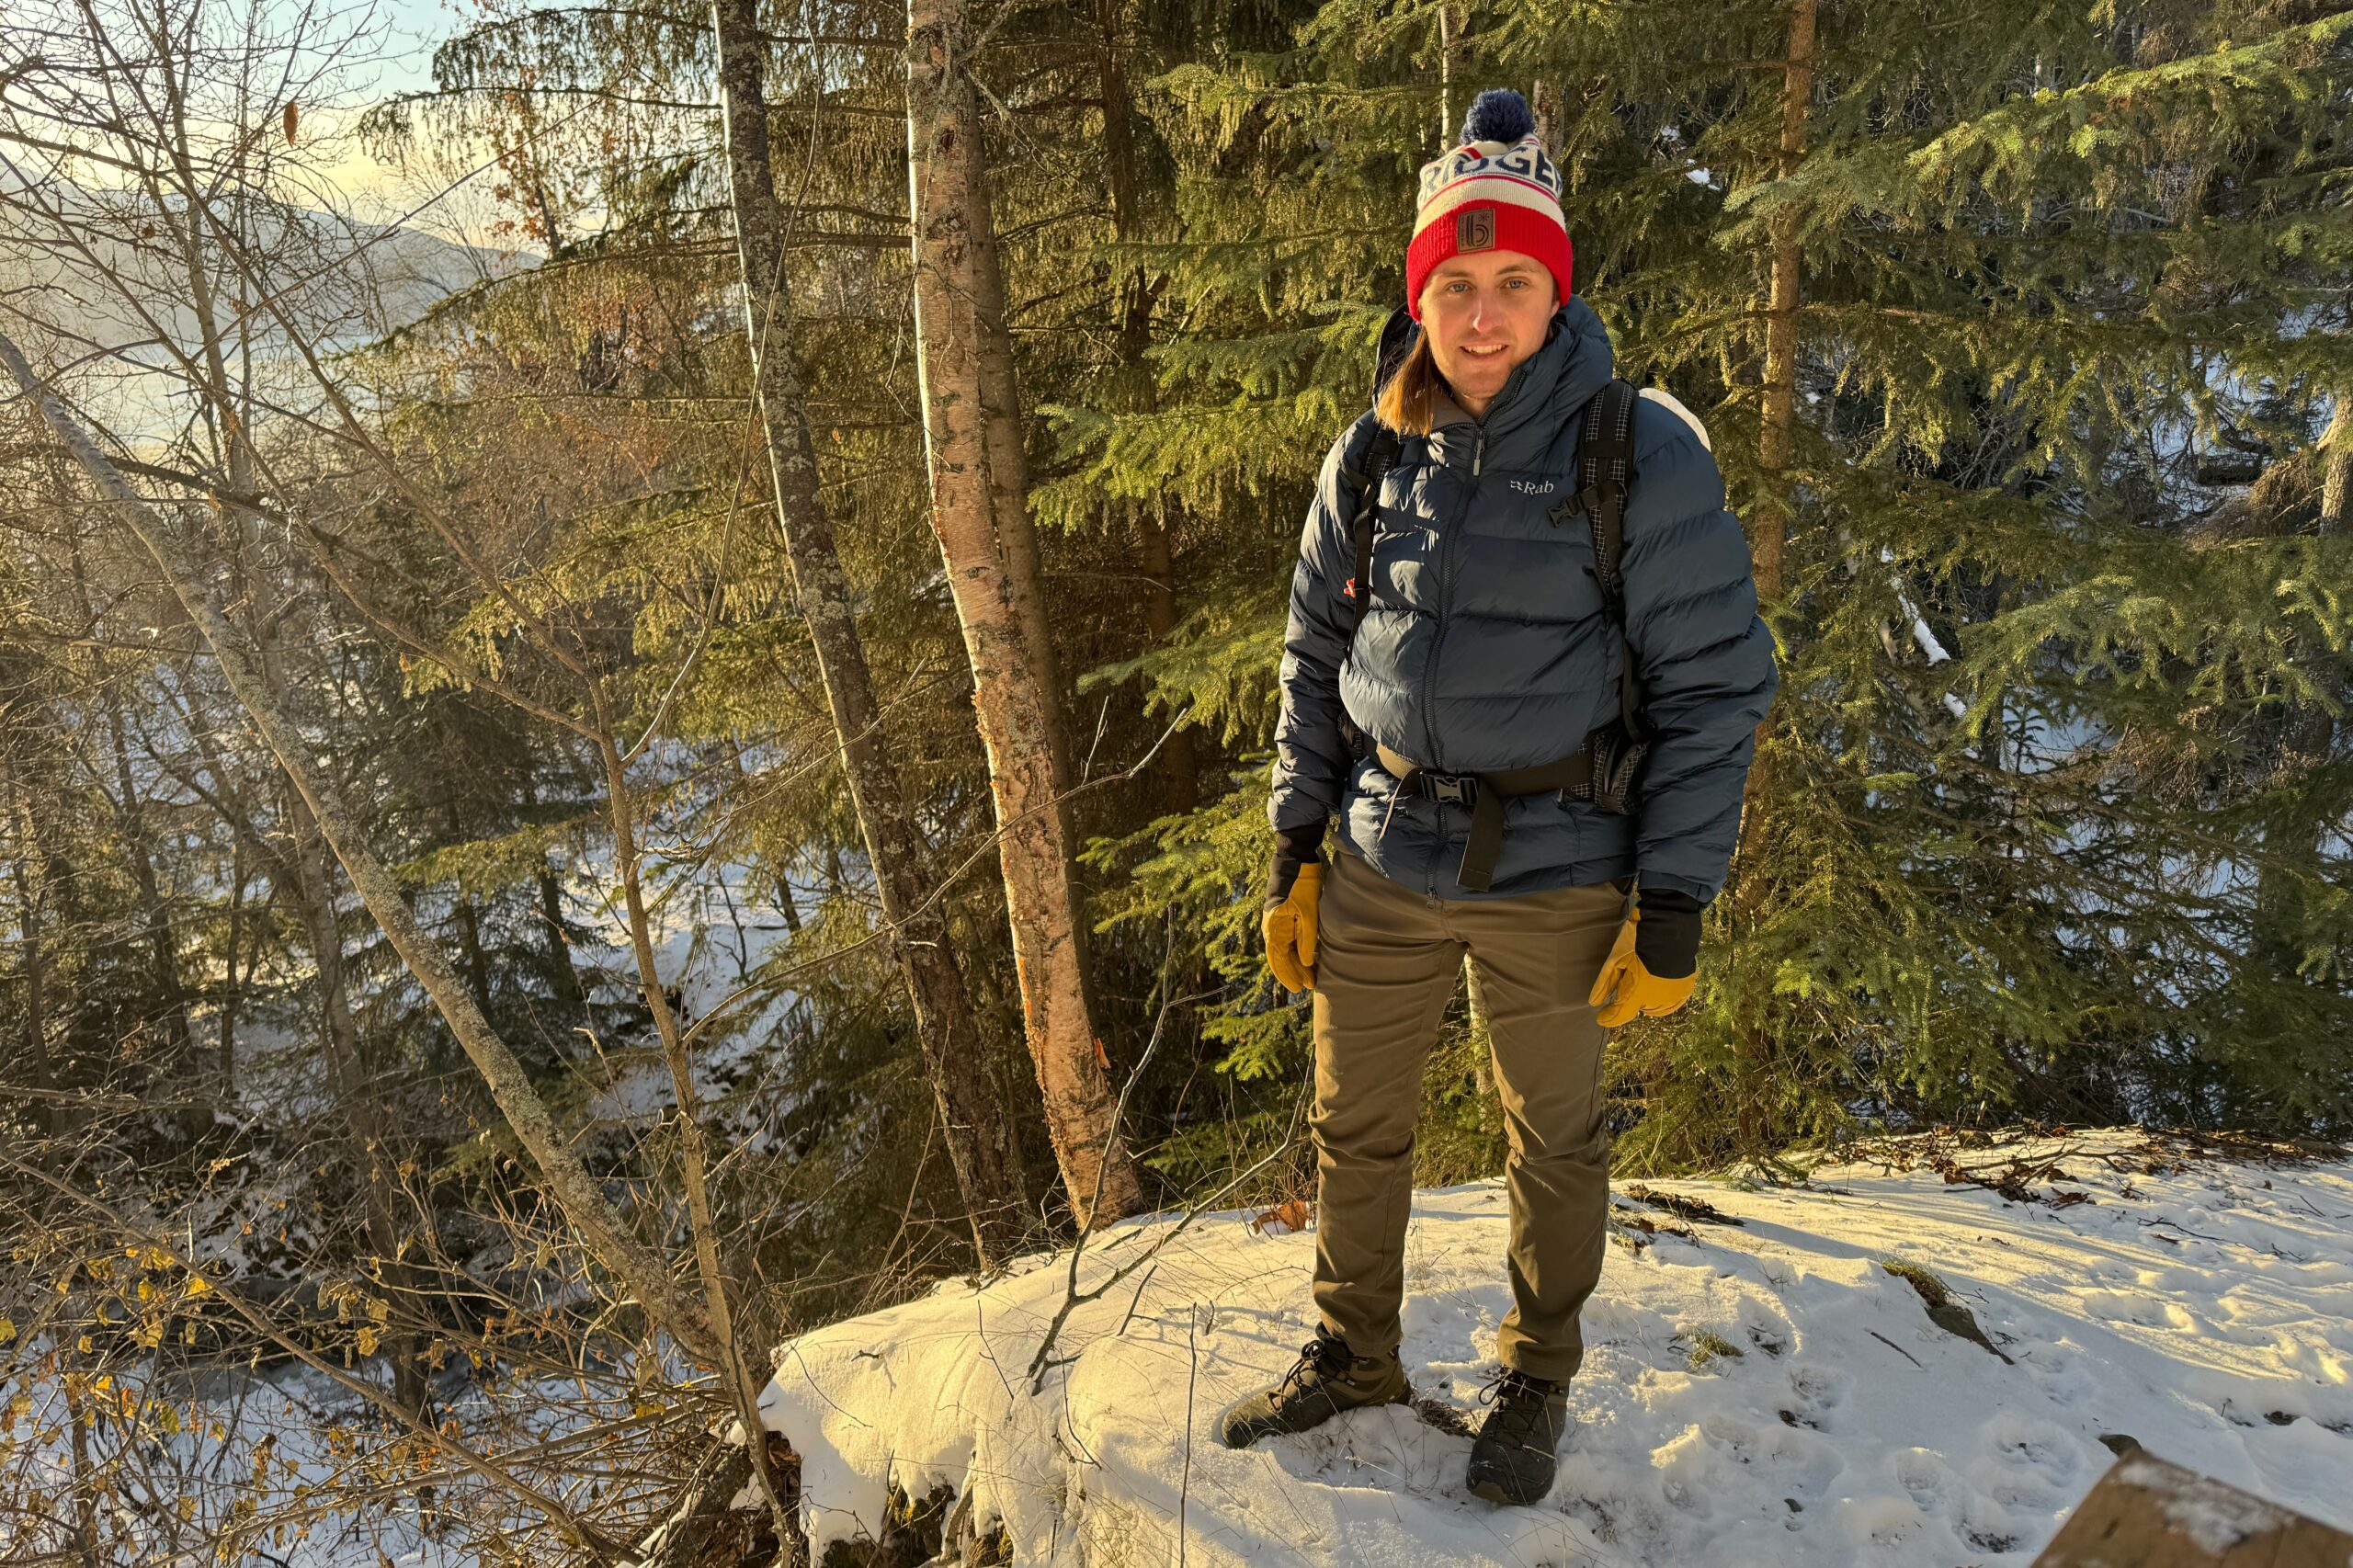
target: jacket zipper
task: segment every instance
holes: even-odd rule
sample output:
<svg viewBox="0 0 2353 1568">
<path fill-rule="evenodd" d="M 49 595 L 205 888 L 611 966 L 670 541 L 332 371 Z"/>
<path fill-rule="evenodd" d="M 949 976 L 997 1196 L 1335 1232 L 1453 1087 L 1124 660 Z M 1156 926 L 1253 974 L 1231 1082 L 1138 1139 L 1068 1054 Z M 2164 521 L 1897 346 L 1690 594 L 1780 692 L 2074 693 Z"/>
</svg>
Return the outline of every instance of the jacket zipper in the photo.
<svg viewBox="0 0 2353 1568">
<path fill-rule="evenodd" d="M 1451 564 L 1477 491 L 1483 460 L 1484 417 L 1478 419 L 1470 482 L 1441 546 L 1438 559 L 1439 619 L 1425 674 L 1423 710 L 1430 759 L 1425 767 L 1442 771 L 1442 758 L 1436 736 L 1435 679 L 1448 627 L 1451 596 Z M 1426 870 L 1428 896 L 1436 898 L 1438 869 L 1445 859 L 1443 853 L 1433 858 Z"/>
<path fill-rule="evenodd" d="M 1438 625 L 1426 669 L 1423 699 L 1425 734 L 1430 756 L 1426 767 L 1442 770 L 1443 756 L 1436 736 L 1435 678 L 1448 627 L 1451 595 L 1451 565 L 1459 546 L 1459 538 L 1477 492 L 1483 459 L 1484 434 L 1483 419 L 1474 444 L 1471 480 L 1441 546 L 1438 562 Z"/>
</svg>

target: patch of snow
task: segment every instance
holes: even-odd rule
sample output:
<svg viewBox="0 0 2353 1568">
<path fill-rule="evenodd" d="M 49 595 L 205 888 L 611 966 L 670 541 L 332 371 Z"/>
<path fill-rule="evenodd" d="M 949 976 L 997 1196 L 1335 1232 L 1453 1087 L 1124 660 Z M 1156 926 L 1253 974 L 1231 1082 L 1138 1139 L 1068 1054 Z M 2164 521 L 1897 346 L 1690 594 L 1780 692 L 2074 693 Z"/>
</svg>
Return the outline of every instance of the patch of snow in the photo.
<svg viewBox="0 0 2353 1568">
<path fill-rule="evenodd" d="M 1215 1436 L 1223 1406 L 1280 1374 L 1312 1332 L 1312 1236 L 1252 1229 L 1248 1211 L 1131 1221 L 1094 1239 L 1078 1267 L 1082 1291 L 1154 1247 L 1157 1257 L 1069 1315 L 1037 1395 L 1027 1370 L 1066 1292 L 1068 1259 L 1027 1258 L 984 1287 L 958 1282 L 907 1305 L 815 1330 L 783 1346 L 763 1409 L 802 1457 L 805 1519 L 814 1545 L 881 1530 L 889 1487 L 972 1489 L 979 1521 L 1002 1520 L 1020 1562 L 1082 1564 L 1185 1558 L 1188 1563 L 1542 1562 L 1742 1568 L 2029 1563 L 2112 1460 L 2101 1436 L 2128 1433 L 2158 1455 L 2342 1527 L 2353 1514 L 2353 1165 L 2282 1168 L 2201 1162 L 2171 1175 L 2099 1162 L 2135 1134 L 2077 1135 L 2065 1185 L 2091 1199 L 2058 1209 L 1870 1166 L 1824 1167 L 1804 1187 L 1749 1190 L 1700 1181 L 1652 1185 L 1706 1199 L 1745 1223 L 1610 1251 L 1583 1318 L 1588 1344 L 1554 1489 L 1539 1507 L 1498 1509 L 1461 1490 L 1470 1439 L 1398 1406 L 1351 1413 L 1314 1431 L 1231 1452 Z M 1476 1422 L 1498 1322 L 1507 1309 L 1505 1189 L 1491 1182 L 1417 1193 L 1407 1244 L 1404 1355 L 1415 1388 Z M 1935 1325 L 1913 1287 L 1880 1267 L 1892 1257 L 1934 1272 L 2009 1361 Z M 1694 1356 L 1703 1335 L 1737 1353 Z"/>
</svg>

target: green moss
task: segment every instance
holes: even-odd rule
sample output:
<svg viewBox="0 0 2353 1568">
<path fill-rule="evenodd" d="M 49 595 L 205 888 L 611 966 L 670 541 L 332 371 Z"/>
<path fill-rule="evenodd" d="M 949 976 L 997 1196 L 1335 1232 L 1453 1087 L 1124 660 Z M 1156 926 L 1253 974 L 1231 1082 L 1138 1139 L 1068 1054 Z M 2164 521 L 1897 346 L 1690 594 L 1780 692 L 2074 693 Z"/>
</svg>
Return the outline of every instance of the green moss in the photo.
<svg viewBox="0 0 2353 1568">
<path fill-rule="evenodd" d="M 1885 1272 L 1910 1283 L 1930 1309 L 1947 1308 L 1952 1304 L 1952 1294 L 1942 1281 L 1927 1270 L 1915 1264 L 1894 1259 L 1881 1259 L 1881 1266 Z"/>
<path fill-rule="evenodd" d="M 1721 1358 L 1741 1358 L 1745 1354 L 1741 1348 L 1711 1330 L 1702 1330 L 1689 1337 L 1689 1348 L 1687 1358 L 1687 1368 L 1694 1373 L 1702 1370 L 1711 1362 Z"/>
</svg>

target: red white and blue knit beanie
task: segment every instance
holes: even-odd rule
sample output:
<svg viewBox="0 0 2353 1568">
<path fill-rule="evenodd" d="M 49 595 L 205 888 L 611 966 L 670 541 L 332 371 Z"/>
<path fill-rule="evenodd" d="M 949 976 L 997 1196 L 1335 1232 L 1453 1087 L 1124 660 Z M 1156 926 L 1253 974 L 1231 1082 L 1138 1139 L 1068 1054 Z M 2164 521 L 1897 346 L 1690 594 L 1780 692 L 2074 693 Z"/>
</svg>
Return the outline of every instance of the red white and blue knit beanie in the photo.
<svg viewBox="0 0 2353 1568">
<path fill-rule="evenodd" d="M 1432 269 L 1457 254 L 1498 250 L 1526 254 L 1551 270 L 1561 300 L 1571 293 L 1573 253 L 1560 203 L 1562 178 L 1537 134 L 1533 114 L 1518 91 L 1500 89 L 1483 92 L 1468 109 L 1461 131 L 1461 145 L 1421 167 L 1415 227 L 1405 261 L 1408 309 L 1418 321 L 1420 293 Z"/>
</svg>

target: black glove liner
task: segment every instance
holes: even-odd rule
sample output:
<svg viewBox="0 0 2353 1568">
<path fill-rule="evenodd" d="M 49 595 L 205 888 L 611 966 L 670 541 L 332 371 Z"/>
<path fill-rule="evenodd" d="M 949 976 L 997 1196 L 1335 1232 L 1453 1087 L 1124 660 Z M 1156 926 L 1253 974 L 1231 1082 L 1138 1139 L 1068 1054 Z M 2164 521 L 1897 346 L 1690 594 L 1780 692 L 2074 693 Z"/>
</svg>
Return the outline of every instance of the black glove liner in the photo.
<svg viewBox="0 0 2353 1568">
<path fill-rule="evenodd" d="M 1308 825 L 1279 830 L 1266 896 L 1266 906 L 1271 908 L 1281 904 L 1289 896 L 1300 868 L 1307 863 L 1322 863 L 1321 844 L 1327 825 L 1324 821 Z"/>
<path fill-rule="evenodd" d="M 1644 888 L 1639 893 L 1640 918 L 1635 926 L 1634 954 L 1652 976 L 1662 979 L 1679 979 L 1694 975 L 1700 934 L 1701 903 L 1690 894 L 1672 890 Z"/>
</svg>

